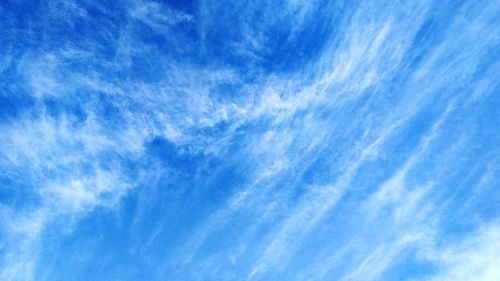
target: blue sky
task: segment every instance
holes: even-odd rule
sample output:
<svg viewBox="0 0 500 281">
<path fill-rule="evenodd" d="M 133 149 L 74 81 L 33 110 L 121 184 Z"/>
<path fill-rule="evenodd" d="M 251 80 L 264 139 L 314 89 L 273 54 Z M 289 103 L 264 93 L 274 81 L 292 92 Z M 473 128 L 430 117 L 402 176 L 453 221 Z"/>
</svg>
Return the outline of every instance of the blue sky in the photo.
<svg viewBox="0 0 500 281">
<path fill-rule="evenodd" d="M 500 1 L 320 1 L 214 1 L 2 0 L 0 6 L 0 280 L 266 280 L 500 280 Z"/>
</svg>

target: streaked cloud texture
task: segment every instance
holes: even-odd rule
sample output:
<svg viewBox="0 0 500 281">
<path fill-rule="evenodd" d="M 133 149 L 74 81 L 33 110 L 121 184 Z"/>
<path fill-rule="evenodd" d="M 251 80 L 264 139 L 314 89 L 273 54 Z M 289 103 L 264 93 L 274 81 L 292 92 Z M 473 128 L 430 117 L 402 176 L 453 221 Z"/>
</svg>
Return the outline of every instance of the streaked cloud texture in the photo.
<svg viewBox="0 0 500 281">
<path fill-rule="evenodd" d="M 0 280 L 454 280 L 500 281 L 500 1 L 299 1 L 191 1 L 3 0 L 0 9 Z"/>
</svg>

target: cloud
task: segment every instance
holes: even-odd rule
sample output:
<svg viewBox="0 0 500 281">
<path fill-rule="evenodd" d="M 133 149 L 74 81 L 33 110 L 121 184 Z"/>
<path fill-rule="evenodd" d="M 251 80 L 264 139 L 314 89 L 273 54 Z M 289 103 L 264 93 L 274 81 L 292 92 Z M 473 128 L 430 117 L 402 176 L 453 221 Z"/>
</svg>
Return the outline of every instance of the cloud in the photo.
<svg viewBox="0 0 500 281">
<path fill-rule="evenodd" d="M 500 272 L 497 265 L 500 261 L 500 249 L 497 242 L 500 238 L 500 231 L 497 223 L 493 223 L 479 228 L 477 232 L 463 238 L 459 241 L 435 249 L 427 254 L 429 259 L 436 261 L 439 266 L 439 273 L 430 280 L 497 280 L 500 276 Z"/>
<path fill-rule="evenodd" d="M 493 50 L 500 31 L 494 24 L 498 10 L 493 3 L 486 8 L 469 0 L 459 6 L 431 1 L 408 3 L 293 1 L 262 3 L 201 1 L 190 3 L 139 1 L 116 3 L 43 1 L 29 9 L 1 7 L 0 13 L 7 14 L 2 34 L 21 34 L 15 38 L 9 35 L 0 63 L 0 76 L 26 105 L 18 107 L 12 93 L 0 93 L 0 106 L 16 112 L 0 120 L 0 219 L 1 278 L 7 280 L 65 279 L 60 263 L 77 247 L 88 257 L 73 274 L 78 277 L 132 280 L 138 275 L 146 279 L 298 280 L 469 279 L 493 280 L 499 276 L 494 267 L 500 254 L 493 244 L 499 233 L 495 223 L 495 164 L 497 160 L 496 75 L 498 67 Z M 78 222 L 103 219 L 107 212 L 114 212 L 116 224 L 92 225 L 94 231 L 86 232 Z M 417 272 L 400 269 L 418 267 L 424 260 L 437 270 Z M 72 242 L 53 245 L 46 233 L 60 234 L 53 239 Z M 458 222 L 456 209 L 472 215 Z M 99 265 L 93 264 L 104 251 L 107 255 Z M 98 246 L 84 248 L 86 238 Z M 445 240 L 449 232 L 457 231 L 452 241 Z"/>
<path fill-rule="evenodd" d="M 151 1 L 145 1 L 141 2 L 134 3 L 134 7 L 131 9 L 130 14 L 132 18 L 143 22 L 156 31 L 161 32 L 165 29 L 171 26 L 179 23 L 191 21 L 193 16 L 179 11 L 175 11 L 171 9 L 167 6 L 157 2 Z"/>
</svg>

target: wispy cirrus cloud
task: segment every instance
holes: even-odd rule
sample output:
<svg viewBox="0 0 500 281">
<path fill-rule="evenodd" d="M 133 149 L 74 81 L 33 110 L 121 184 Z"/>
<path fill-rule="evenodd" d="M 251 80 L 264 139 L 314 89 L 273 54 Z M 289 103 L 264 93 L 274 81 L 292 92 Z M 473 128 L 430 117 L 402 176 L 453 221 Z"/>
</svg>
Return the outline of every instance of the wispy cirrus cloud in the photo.
<svg viewBox="0 0 500 281">
<path fill-rule="evenodd" d="M 1 278 L 6 280 L 101 279 L 252 280 L 438 280 L 470 279 L 493 280 L 498 276 L 494 266 L 499 254 L 493 245 L 498 233 L 498 199 L 496 169 L 498 158 L 497 72 L 499 65 L 495 50 L 500 32 L 497 26 L 498 3 L 455 3 L 428 1 L 409 3 L 298 1 L 261 2 L 173 1 L 127 1 L 122 3 L 39 1 L 28 7 L 21 2 L 0 4 L 2 50 L 0 54 L 0 158 Z"/>
</svg>

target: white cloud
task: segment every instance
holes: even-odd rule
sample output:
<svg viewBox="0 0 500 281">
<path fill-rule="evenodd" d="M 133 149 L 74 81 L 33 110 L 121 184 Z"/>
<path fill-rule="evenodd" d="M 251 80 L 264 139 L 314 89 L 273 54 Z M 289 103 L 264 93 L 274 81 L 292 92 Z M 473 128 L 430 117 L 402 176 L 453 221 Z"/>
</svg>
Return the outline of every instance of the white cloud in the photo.
<svg viewBox="0 0 500 281">
<path fill-rule="evenodd" d="M 494 222 L 479 229 L 477 232 L 454 243 L 448 243 L 443 247 L 439 247 L 430 251 L 427 258 L 436 262 L 439 267 L 439 273 L 430 280 L 463 281 L 494 281 L 500 279 L 500 247 L 500 227 Z"/>
<path fill-rule="evenodd" d="M 132 18 L 139 20 L 143 22 L 149 26 L 157 32 L 164 32 L 171 26 L 180 23 L 184 22 L 188 22 L 192 20 L 193 16 L 180 11 L 176 11 L 170 8 L 166 5 L 163 5 L 157 2 L 147 1 L 139 1 L 134 3 L 134 7 L 131 9 L 130 14 Z"/>
</svg>

